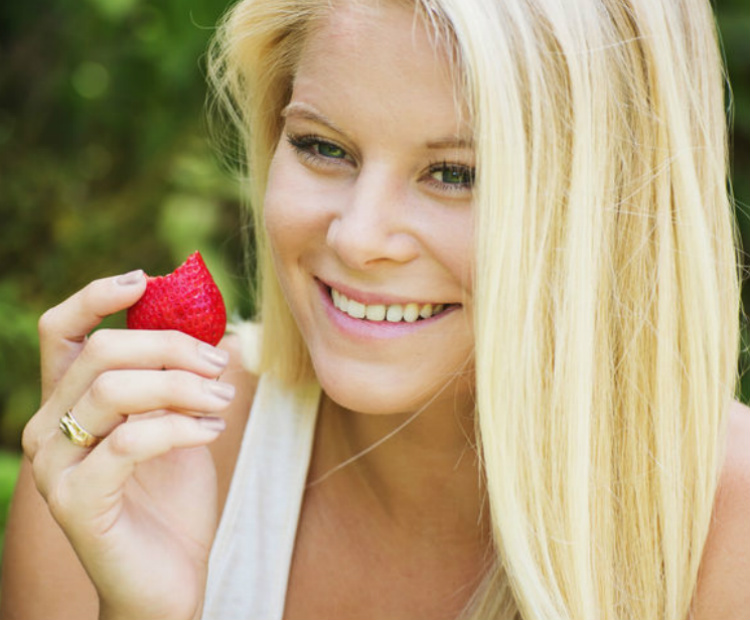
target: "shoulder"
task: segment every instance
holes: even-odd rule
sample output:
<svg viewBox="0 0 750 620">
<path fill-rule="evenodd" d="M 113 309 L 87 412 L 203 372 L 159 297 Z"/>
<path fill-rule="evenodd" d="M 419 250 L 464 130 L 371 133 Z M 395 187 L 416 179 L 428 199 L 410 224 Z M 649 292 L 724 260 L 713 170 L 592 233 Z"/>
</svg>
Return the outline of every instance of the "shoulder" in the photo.
<svg viewBox="0 0 750 620">
<path fill-rule="evenodd" d="M 750 501 L 750 408 L 735 402 L 730 413 L 725 461 L 715 502 L 713 523 L 705 547 L 695 604 L 695 620 L 734 620 L 750 609 Z"/>
<path fill-rule="evenodd" d="M 226 429 L 211 446 L 211 450 L 216 468 L 220 508 L 224 505 L 231 481 L 254 399 L 259 379 L 255 373 L 248 370 L 246 359 L 248 354 L 241 335 L 234 333 L 227 335 L 218 346 L 229 353 L 229 362 L 220 380 L 234 385 L 236 392 L 235 397 L 228 409 L 222 415 L 227 423 Z"/>
</svg>

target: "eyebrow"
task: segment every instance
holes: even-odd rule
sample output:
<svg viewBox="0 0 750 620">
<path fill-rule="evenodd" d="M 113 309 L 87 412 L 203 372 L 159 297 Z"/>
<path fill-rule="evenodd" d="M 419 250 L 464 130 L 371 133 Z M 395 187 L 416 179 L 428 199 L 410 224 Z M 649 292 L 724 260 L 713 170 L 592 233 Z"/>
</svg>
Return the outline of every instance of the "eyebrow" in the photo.
<svg viewBox="0 0 750 620">
<path fill-rule="evenodd" d="M 282 110 L 281 115 L 282 118 L 293 116 L 319 123 L 342 135 L 348 135 L 331 120 L 311 106 L 303 102 L 291 102 Z"/>
<path fill-rule="evenodd" d="M 281 117 L 286 118 L 292 116 L 312 121 L 323 125 L 343 136 L 349 135 L 344 130 L 331 120 L 312 106 L 304 102 L 291 102 L 281 111 Z M 429 141 L 427 141 L 426 148 L 433 150 L 458 149 L 474 149 L 474 141 L 471 139 L 463 138 L 456 136 L 449 136 Z"/>
<path fill-rule="evenodd" d="M 428 142 L 426 146 L 430 149 L 440 150 L 443 149 L 474 149 L 474 141 L 471 139 L 466 139 L 458 137 L 448 137 Z"/>
</svg>

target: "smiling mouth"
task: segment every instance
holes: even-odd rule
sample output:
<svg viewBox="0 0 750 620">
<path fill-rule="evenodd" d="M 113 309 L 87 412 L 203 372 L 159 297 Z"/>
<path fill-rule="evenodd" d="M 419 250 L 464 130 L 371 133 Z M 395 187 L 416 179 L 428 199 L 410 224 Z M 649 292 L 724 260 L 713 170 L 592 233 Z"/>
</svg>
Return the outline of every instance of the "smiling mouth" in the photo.
<svg viewBox="0 0 750 620">
<path fill-rule="evenodd" d="M 415 302 L 404 304 L 365 304 L 350 298 L 333 288 L 327 287 L 334 306 L 339 310 L 352 318 L 376 322 L 400 323 L 398 322 L 412 323 L 434 317 L 443 313 L 458 304 L 422 304 Z"/>
</svg>

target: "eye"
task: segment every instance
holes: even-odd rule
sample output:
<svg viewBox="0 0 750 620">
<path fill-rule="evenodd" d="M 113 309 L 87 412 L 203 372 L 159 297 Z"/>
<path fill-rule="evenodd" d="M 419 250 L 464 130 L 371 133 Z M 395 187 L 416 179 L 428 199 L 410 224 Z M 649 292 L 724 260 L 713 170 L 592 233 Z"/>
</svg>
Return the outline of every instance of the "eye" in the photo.
<svg viewBox="0 0 750 620">
<path fill-rule="evenodd" d="M 443 162 L 430 166 L 427 174 L 429 181 L 444 191 L 463 191 L 468 192 L 472 189 L 475 179 L 475 168 L 466 165 Z"/>
<path fill-rule="evenodd" d="M 289 143 L 299 155 L 307 160 L 311 163 L 319 165 L 338 164 L 337 160 L 352 161 L 351 157 L 343 148 L 332 142 L 324 140 L 317 136 L 313 135 L 301 135 L 301 136 L 289 134 L 287 137 Z"/>
<path fill-rule="evenodd" d="M 474 170 L 464 166 L 446 164 L 442 164 L 437 169 L 433 168 L 430 173 L 431 176 L 442 183 L 451 184 L 458 184 L 469 185 L 473 183 L 474 177 Z"/>
<path fill-rule="evenodd" d="M 346 158 L 346 152 L 340 147 L 332 143 L 320 141 L 316 143 L 313 147 L 317 152 L 319 154 L 323 156 L 338 159 Z"/>
</svg>

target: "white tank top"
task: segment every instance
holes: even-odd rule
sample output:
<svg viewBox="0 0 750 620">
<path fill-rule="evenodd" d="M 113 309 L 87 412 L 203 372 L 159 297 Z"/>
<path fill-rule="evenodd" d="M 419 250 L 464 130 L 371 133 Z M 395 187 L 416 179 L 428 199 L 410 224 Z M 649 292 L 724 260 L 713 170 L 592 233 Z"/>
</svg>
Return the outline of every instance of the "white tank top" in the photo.
<svg viewBox="0 0 750 620">
<path fill-rule="evenodd" d="M 260 379 L 243 439 L 229 493 L 210 556 L 203 620 L 282 620 L 288 579 L 300 511 L 312 449 L 320 389 L 316 383 L 309 383 L 290 390 L 272 376 L 263 375 Z"/>
</svg>

